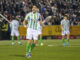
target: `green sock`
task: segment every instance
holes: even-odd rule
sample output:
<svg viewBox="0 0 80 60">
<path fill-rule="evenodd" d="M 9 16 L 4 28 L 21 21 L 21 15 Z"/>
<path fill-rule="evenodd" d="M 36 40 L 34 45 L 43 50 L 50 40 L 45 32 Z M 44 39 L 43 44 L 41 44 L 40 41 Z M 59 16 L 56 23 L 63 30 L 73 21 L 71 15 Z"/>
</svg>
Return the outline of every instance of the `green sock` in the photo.
<svg viewBox="0 0 80 60">
<path fill-rule="evenodd" d="M 62 43 L 65 43 L 64 38 L 62 39 Z"/>
<path fill-rule="evenodd" d="M 17 38 L 18 42 L 20 42 L 20 37 L 18 35 Z"/>
<path fill-rule="evenodd" d="M 69 43 L 69 39 L 67 39 L 68 44 Z"/>
<path fill-rule="evenodd" d="M 34 49 L 35 45 L 33 42 L 31 45 L 30 51 L 32 51 Z"/>
<path fill-rule="evenodd" d="M 11 37 L 12 42 L 14 42 L 14 36 Z"/>
<path fill-rule="evenodd" d="M 29 50 L 29 43 L 27 43 L 26 46 L 26 54 L 28 54 Z"/>
<path fill-rule="evenodd" d="M 42 43 L 42 37 L 40 37 L 40 43 Z"/>
<path fill-rule="evenodd" d="M 29 52 L 31 52 L 31 47 L 30 45 Z"/>
</svg>

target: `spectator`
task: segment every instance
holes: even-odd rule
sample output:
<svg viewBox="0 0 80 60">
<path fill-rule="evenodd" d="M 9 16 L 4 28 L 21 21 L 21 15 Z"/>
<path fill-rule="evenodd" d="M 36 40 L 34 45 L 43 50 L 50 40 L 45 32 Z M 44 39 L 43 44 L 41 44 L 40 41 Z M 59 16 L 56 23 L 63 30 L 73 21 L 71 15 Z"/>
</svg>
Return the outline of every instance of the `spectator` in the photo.
<svg viewBox="0 0 80 60">
<path fill-rule="evenodd" d="M 21 22 L 22 24 L 22 19 L 26 16 L 24 15 L 30 12 L 33 5 L 36 4 L 38 6 L 39 10 L 40 13 L 43 14 L 44 19 L 45 18 L 49 16 L 55 16 L 55 14 L 57 19 L 54 18 L 51 20 L 54 20 L 54 24 L 53 21 L 50 23 L 53 25 L 54 25 L 58 24 L 59 26 L 59 24 L 62 19 L 64 15 L 64 14 L 68 14 L 69 18 L 71 24 L 76 25 L 78 25 L 78 21 L 80 20 L 80 3 L 79 2 L 75 2 L 79 0 L 77 0 L 74 2 L 73 0 L 71 0 L 69 3 L 69 0 L 18 0 L 20 1 L 16 0 L 9 0 L 11 1 L 6 0 L 2 0 L 1 2 L 0 0 L 0 12 L 4 15 L 10 20 L 11 20 L 11 16 L 15 16 L 19 15 L 22 16 L 18 19 L 21 20 L 20 24 Z"/>
</svg>

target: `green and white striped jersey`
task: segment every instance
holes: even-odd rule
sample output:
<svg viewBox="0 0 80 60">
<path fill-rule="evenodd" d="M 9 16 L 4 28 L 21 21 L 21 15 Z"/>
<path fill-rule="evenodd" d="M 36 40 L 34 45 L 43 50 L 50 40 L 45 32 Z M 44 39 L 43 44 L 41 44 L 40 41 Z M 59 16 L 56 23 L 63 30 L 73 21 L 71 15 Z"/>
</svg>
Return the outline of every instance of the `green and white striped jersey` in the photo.
<svg viewBox="0 0 80 60">
<path fill-rule="evenodd" d="M 31 12 L 26 15 L 25 20 L 29 21 L 28 22 L 27 28 L 28 27 L 29 28 L 33 28 L 31 29 L 37 30 L 38 22 L 39 21 L 41 20 L 41 16 L 40 13 L 36 12 L 36 13 Z"/>
<path fill-rule="evenodd" d="M 69 20 L 64 20 L 64 18 L 61 22 L 62 28 L 64 30 L 69 30 L 70 23 Z"/>
<path fill-rule="evenodd" d="M 16 20 L 12 20 L 10 24 L 11 30 L 14 31 L 12 30 L 17 31 L 18 31 L 19 26 L 19 22 Z"/>
</svg>

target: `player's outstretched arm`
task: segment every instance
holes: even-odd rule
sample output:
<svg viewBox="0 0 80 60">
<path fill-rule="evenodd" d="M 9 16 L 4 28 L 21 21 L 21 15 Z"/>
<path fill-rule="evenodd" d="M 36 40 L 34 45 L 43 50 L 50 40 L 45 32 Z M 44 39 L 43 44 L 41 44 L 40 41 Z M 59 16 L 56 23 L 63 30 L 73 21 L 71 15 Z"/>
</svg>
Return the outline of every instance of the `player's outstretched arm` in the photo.
<svg viewBox="0 0 80 60">
<path fill-rule="evenodd" d="M 45 23 L 49 21 L 52 17 L 53 16 L 50 16 L 46 17 L 42 23 L 44 24 Z"/>
</svg>

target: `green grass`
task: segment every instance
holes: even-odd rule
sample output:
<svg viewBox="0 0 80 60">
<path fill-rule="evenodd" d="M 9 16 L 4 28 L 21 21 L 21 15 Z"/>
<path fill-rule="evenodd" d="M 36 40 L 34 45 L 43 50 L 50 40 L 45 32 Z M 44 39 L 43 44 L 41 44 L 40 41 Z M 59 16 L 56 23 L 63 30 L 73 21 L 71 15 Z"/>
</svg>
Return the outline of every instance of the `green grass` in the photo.
<svg viewBox="0 0 80 60">
<path fill-rule="evenodd" d="M 18 45 L 17 42 L 18 41 L 16 41 L 14 46 L 11 45 L 11 41 L 0 41 L 0 60 L 80 60 L 80 39 L 76 39 L 74 40 L 70 40 L 70 46 L 69 47 L 67 46 L 63 47 L 62 45 L 62 41 L 60 40 L 46 40 L 42 41 L 44 42 L 44 45 L 42 46 L 39 45 L 39 40 L 38 42 L 38 46 L 36 46 L 34 50 L 32 52 L 32 57 L 28 59 L 25 57 L 25 49 L 27 41 L 25 40 L 26 41 L 22 41 L 22 45 Z"/>
</svg>

